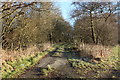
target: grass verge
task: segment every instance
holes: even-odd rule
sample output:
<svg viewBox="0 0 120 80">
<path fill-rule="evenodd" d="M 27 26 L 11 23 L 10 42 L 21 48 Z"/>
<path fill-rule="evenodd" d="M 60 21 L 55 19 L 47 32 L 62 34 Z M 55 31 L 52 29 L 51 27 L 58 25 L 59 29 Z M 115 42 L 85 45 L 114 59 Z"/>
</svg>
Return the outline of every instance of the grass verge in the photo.
<svg viewBox="0 0 120 80">
<path fill-rule="evenodd" d="M 112 48 L 112 51 L 109 55 L 111 56 L 108 56 L 107 60 L 104 60 L 99 63 L 94 64 L 89 62 L 84 61 L 81 59 L 72 59 L 70 58 L 68 59 L 71 64 L 71 65 L 76 71 L 76 73 L 80 74 L 80 78 L 119 78 L 120 76 L 119 77 L 120 71 L 119 73 L 120 69 L 120 66 L 119 53 L 120 46 L 116 46 Z"/>
<path fill-rule="evenodd" d="M 49 53 L 49 51 L 55 50 L 53 49 L 55 48 L 51 48 L 47 51 L 41 52 L 42 53 L 35 54 L 28 56 L 22 57 L 19 59 L 17 59 L 13 61 L 7 61 L 2 64 L 2 78 L 14 78 L 18 77 L 18 75 L 22 74 L 25 70 L 33 66 L 43 57 Z"/>
</svg>

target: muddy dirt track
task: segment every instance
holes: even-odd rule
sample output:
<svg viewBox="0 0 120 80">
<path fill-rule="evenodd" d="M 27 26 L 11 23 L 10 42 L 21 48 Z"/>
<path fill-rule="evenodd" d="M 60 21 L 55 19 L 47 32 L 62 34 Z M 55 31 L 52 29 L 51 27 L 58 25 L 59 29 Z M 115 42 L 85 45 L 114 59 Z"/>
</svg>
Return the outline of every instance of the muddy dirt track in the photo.
<svg viewBox="0 0 120 80">
<path fill-rule="evenodd" d="M 49 54 L 41 60 L 37 63 L 39 64 L 37 64 L 33 67 L 32 68 L 27 70 L 24 74 L 20 75 L 19 78 L 57 78 L 55 77 L 59 78 L 57 77 L 62 78 L 79 78 L 79 76 L 74 70 L 72 66 L 71 68 L 71 66 L 67 59 L 69 57 L 68 54 L 73 54 L 76 52 L 72 50 L 72 53 L 71 50 L 67 50 L 67 48 L 64 48 L 64 51 L 58 51 L 59 48 L 56 48 L 55 51 L 50 52 L 50 54 Z M 49 64 L 53 69 L 54 67 L 54 71 L 50 73 L 48 73 L 50 74 L 46 76 L 41 74 L 41 73 L 40 69 L 42 68 L 46 68 Z M 52 55 L 56 53 L 60 53 L 63 55 L 58 56 L 54 56 Z"/>
<path fill-rule="evenodd" d="M 35 66 L 30 69 L 26 70 L 26 72 L 18 77 L 21 78 L 81 78 L 79 77 L 83 75 L 79 74 L 78 74 L 74 67 L 71 66 L 71 64 L 68 59 L 71 57 L 73 58 L 71 59 L 80 59 L 78 60 L 82 61 L 80 57 L 81 56 L 78 56 L 80 52 L 79 53 L 76 49 L 67 47 L 63 46 L 65 47 L 55 47 L 57 48 L 53 51 L 49 52 L 49 54 L 40 60 Z M 119 70 L 118 72 L 116 71 L 110 70 L 112 71 L 108 71 L 106 75 L 106 73 L 104 74 L 100 74 L 102 78 L 110 78 L 113 74 L 117 74 L 118 77 L 119 75 Z M 54 70 L 52 71 L 47 73 L 47 75 L 44 74 L 43 76 L 43 73 L 40 71 L 43 69 L 47 69 L 48 67 L 49 66 Z M 95 74 L 92 70 L 92 72 L 89 72 L 87 75 L 83 76 L 87 78 L 88 76 L 90 79 L 90 77 L 95 75 L 96 73 Z M 85 69 L 83 72 L 84 74 Z"/>
</svg>

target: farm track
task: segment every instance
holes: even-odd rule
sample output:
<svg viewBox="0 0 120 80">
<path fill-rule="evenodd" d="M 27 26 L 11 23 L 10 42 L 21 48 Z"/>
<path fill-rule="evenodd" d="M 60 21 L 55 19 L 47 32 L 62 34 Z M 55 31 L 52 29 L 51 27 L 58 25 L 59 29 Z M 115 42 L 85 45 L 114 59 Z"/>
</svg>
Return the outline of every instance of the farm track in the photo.
<svg viewBox="0 0 120 80">
<path fill-rule="evenodd" d="M 61 48 L 64 49 L 64 51 L 59 51 L 59 48 L 56 48 L 55 50 L 51 52 L 45 57 L 38 62 L 38 64 L 37 64 L 33 67 L 32 68 L 27 70 L 24 74 L 20 75 L 19 78 L 59 78 L 57 77 L 62 78 L 67 78 L 65 77 L 70 78 L 79 78 L 79 76 L 74 70 L 72 66 L 71 68 L 70 62 L 69 64 L 67 57 L 68 59 L 68 54 L 73 54 L 76 52 L 74 51 L 71 52 L 70 50 L 65 50 L 66 49 L 68 48 Z M 40 73 L 40 69 L 41 67 L 46 68 L 47 65 L 49 65 L 53 67 L 54 67 L 55 71 L 52 72 L 48 75 L 47 76 L 43 75 Z M 55 53 L 57 52 L 62 53 L 62 56 L 51 56 Z"/>
<path fill-rule="evenodd" d="M 99 73 L 96 73 L 97 69 L 95 72 L 92 70 L 87 73 L 83 75 L 83 73 L 87 71 L 86 68 L 84 69 L 81 67 L 82 68 L 78 70 L 84 70 L 82 73 L 76 73 L 79 72 L 75 70 L 77 70 L 75 67 L 73 67 L 71 63 L 68 59 L 77 59 L 81 62 L 83 62 L 78 54 L 80 53 L 75 49 L 72 47 L 68 47 L 68 44 L 66 47 L 64 44 L 64 47 L 58 46 L 60 47 L 55 47 L 57 48 L 53 51 L 49 52 L 49 54 L 40 60 L 35 66 L 30 69 L 26 70 L 26 72 L 18 77 L 21 78 L 83 78 L 81 77 L 86 78 L 92 78 L 93 75 L 93 77 L 97 74 Z M 118 71 L 120 70 L 111 70 L 113 69 L 109 70 L 111 69 L 105 71 L 107 72 L 105 73 L 102 72 L 98 78 L 112 78 L 113 75 L 115 75 L 119 77 L 120 72 Z M 52 67 L 53 68 L 55 69 L 51 72 L 47 73 L 47 75 L 43 75 L 41 72 L 41 69 L 45 69 L 49 66 L 48 65 Z M 55 55 L 57 54 L 59 53 L 59 55 Z M 88 63 L 86 62 L 84 62 L 84 63 Z M 95 68 L 90 68 L 93 69 Z M 99 69 L 98 71 L 100 71 Z"/>
</svg>

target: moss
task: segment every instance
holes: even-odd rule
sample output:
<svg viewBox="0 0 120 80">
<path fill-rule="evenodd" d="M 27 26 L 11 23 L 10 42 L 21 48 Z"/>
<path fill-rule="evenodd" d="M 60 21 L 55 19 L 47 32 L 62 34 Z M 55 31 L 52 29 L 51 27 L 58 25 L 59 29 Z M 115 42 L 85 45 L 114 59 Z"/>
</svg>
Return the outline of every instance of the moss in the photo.
<svg viewBox="0 0 120 80">
<path fill-rule="evenodd" d="M 43 68 L 41 71 L 42 75 L 43 75 L 47 76 L 51 71 L 52 73 L 53 69 L 49 67 L 47 68 Z"/>
</svg>

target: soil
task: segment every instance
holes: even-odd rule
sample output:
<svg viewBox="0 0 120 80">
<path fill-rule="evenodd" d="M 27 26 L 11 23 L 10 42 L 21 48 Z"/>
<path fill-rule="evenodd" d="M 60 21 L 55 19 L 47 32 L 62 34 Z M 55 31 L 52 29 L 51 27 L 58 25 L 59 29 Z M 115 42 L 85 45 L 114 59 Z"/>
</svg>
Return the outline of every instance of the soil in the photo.
<svg viewBox="0 0 120 80">
<path fill-rule="evenodd" d="M 26 70 L 26 72 L 18 77 L 21 78 L 81 78 L 79 77 L 83 75 L 77 73 L 75 69 L 75 68 L 72 67 L 68 60 L 68 56 L 69 58 L 71 54 L 72 56 L 72 58 L 78 58 L 80 59 L 79 55 L 78 57 L 78 52 L 76 50 L 72 49 L 70 49 L 64 48 L 63 51 L 58 51 L 59 48 L 56 48 L 55 50 L 51 52 L 46 56 L 39 61 L 38 64 L 37 64 L 33 67 L 30 69 Z M 43 68 L 47 68 L 48 66 L 48 65 L 52 67 L 52 68 L 55 70 L 51 72 L 46 76 L 42 74 L 41 73 L 41 69 Z M 112 71 L 114 70 L 107 72 L 109 74 L 104 73 L 100 75 L 102 79 L 103 78 L 110 78 L 113 74 L 115 75 L 119 73 L 120 74 L 118 70 L 118 72 L 116 71 Z M 85 78 L 89 77 L 88 78 L 92 77 L 92 75 L 96 74 L 93 72 L 89 72 L 88 74 L 83 77 L 87 77 Z M 55 52 L 59 52 L 63 54 L 60 56 L 53 56 L 54 53 L 57 53 Z"/>
<path fill-rule="evenodd" d="M 70 52 L 67 50 L 64 52 L 61 53 L 64 54 L 60 57 L 59 55 L 58 57 L 52 56 L 53 53 L 54 55 L 55 51 L 56 53 L 58 48 L 56 48 L 56 50 L 52 52 L 47 56 L 43 58 L 43 59 L 38 62 L 39 63 L 35 65 L 35 66 L 28 70 L 23 74 L 18 77 L 21 78 L 53 78 L 57 77 L 62 78 L 68 77 L 69 78 L 79 78 L 79 76 L 73 68 L 72 66 L 71 68 L 71 66 L 67 59 L 68 58 L 67 54 Z M 49 74 L 48 76 L 42 75 L 40 71 L 41 68 L 47 68 L 48 64 L 49 65 L 53 68 L 54 68 L 54 71 L 50 73 Z M 74 55 L 75 52 L 74 51 L 69 53 L 72 54 L 73 53 Z"/>
</svg>

